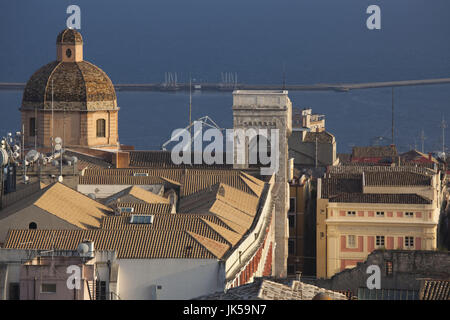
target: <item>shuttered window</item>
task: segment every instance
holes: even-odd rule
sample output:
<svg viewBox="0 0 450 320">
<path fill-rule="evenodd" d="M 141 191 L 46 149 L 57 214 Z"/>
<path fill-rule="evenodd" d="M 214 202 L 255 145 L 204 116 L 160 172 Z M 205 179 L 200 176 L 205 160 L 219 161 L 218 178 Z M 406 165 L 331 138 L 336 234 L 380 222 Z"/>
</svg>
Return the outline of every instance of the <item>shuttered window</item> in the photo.
<svg viewBox="0 0 450 320">
<path fill-rule="evenodd" d="M 98 119 L 97 122 L 97 137 L 105 137 L 106 135 L 106 123 L 105 119 Z"/>
</svg>

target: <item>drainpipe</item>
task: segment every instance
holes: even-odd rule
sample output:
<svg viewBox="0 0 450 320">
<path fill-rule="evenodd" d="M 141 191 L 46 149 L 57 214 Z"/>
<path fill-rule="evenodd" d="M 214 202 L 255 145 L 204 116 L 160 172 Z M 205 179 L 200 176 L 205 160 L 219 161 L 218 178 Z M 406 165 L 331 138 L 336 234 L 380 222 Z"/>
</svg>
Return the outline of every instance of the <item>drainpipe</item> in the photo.
<svg viewBox="0 0 450 320">
<path fill-rule="evenodd" d="M 111 261 L 109 260 L 107 261 L 108 271 L 107 288 L 107 296 L 109 296 L 109 300 L 112 300 L 112 294 L 110 292 L 110 285 L 111 269 Z"/>
</svg>

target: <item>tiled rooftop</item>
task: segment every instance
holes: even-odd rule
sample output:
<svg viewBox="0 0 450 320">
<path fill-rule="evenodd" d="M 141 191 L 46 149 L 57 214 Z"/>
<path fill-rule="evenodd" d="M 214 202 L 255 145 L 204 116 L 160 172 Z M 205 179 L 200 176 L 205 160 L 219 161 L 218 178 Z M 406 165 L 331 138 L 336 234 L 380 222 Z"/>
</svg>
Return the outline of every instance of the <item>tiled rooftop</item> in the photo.
<svg viewBox="0 0 450 320">
<path fill-rule="evenodd" d="M 172 212 L 172 206 L 171 204 L 163 203 L 138 203 L 134 202 L 132 203 L 123 202 L 119 203 L 115 203 L 116 207 L 130 207 L 134 209 L 132 214 L 168 214 Z M 123 212 L 121 215 L 128 215 L 132 213 L 129 213 Z"/>
<path fill-rule="evenodd" d="M 329 200 L 330 202 L 353 203 L 378 203 L 401 204 L 431 204 L 432 201 L 416 194 L 379 194 L 357 193 L 342 193 L 335 196 L 330 197 Z"/>
<path fill-rule="evenodd" d="M 413 172 L 370 172 L 364 172 L 365 185 L 370 186 L 431 186 L 432 177 L 431 176 Z"/>
<path fill-rule="evenodd" d="M 303 140 L 305 142 L 316 142 L 316 137 L 318 143 L 332 143 L 334 139 L 334 136 L 331 134 L 325 131 L 320 131 L 322 132 L 307 132 Z"/>
<path fill-rule="evenodd" d="M 135 202 L 158 203 L 163 203 L 170 204 L 169 199 L 163 197 L 155 194 L 153 192 L 145 190 L 142 188 L 137 186 L 133 186 L 125 189 L 105 199 L 103 203 L 109 206 L 111 206 L 121 202 Z"/>
<path fill-rule="evenodd" d="M 352 154 L 352 158 L 362 158 L 366 157 L 370 158 L 375 157 L 394 157 L 398 155 L 397 151 L 395 146 L 367 146 L 363 147 L 353 147 Z"/>
<path fill-rule="evenodd" d="M 68 250 L 76 250 L 78 246 L 82 241 L 87 239 L 94 242 L 95 250 L 116 250 L 118 259 L 144 259 L 167 258 L 183 258 L 206 259 L 218 258 L 201 244 L 199 241 L 186 231 L 158 230 L 141 229 L 137 230 L 127 230 L 98 229 L 94 230 L 10 230 L 4 248 L 27 249 L 36 249 L 49 250 L 53 249 Z"/>
<path fill-rule="evenodd" d="M 218 232 L 224 229 L 223 234 L 227 232 L 232 232 L 220 219 L 213 215 L 207 214 L 190 214 L 178 213 L 176 214 L 154 214 L 153 222 L 150 224 L 136 224 L 130 223 L 131 216 L 109 216 L 103 218 L 101 228 L 103 229 L 120 230 L 138 230 L 142 229 L 155 230 L 189 231 L 212 239 L 219 242 L 224 243 L 229 241 Z"/>
<path fill-rule="evenodd" d="M 82 229 L 91 228 L 98 228 L 103 217 L 113 212 L 113 210 L 82 194 L 60 183 L 54 183 L 28 197 L 4 210 L 0 211 L 0 219 L 15 213 L 23 206 L 28 205 L 33 205 L 45 211 Z"/>
<path fill-rule="evenodd" d="M 109 209 L 110 215 L 98 220 L 98 228 L 90 233 L 75 233 L 70 230 L 11 230 L 6 241 L 6 248 L 22 248 L 23 243 L 31 242 L 28 248 L 46 249 L 52 246 L 65 250 L 73 250 L 82 239 L 93 240 L 98 250 L 117 250 L 120 258 L 182 258 L 189 250 L 189 258 L 220 258 L 238 243 L 247 230 L 251 227 L 258 210 L 265 186 L 264 182 L 252 176 L 236 170 L 150 169 L 139 169 L 150 176 L 132 176 L 137 171 L 128 169 L 86 169 L 84 177 L 104 179 L 134 178 L 138 179 L 155 178 L 165 175 L 174 181 L 179 181 L 181 186 L 181 199 L 193 197 L 194 201 L 204 202 L 207 204 L 201 212 L 196 211 L 172 213 L 172 207 L 166 199 L 134 186 L 122 192 L 151 203 L 114 202 L 113 207 L 134 208 L 128 212 L 116 211 L 116 215 L 112 215 L 113 210 Z M 153 214 L 153 223 L 130 223 L 130 215 Z M 49 242 L 49 234 L 53 239 L 53 244 Z M 207 199 L 201 198 L 206 193 Z M 89 201 L 96 202 L 86 197 Z M 198 194 L 200 198 L 194 198 Z"/>
<path fill-rule="evenodd" d="M 420 300 L 450 300 L 450 280 L 424 280 L 421 287 L 419 295 Z"/>
</svg>

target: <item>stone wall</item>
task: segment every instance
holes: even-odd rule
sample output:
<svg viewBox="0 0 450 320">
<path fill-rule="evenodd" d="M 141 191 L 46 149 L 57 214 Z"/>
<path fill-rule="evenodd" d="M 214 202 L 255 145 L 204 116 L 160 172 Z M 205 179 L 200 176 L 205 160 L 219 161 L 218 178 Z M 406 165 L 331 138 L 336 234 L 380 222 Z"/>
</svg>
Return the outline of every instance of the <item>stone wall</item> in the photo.
<svg viewBox="0 0 450 320">
<path fill-rule="evenodd" d="M 438 279 L 450 279 L 450 251 L 424 251 L 402 250 L 374 250 L 368 257 L 364 263 L 360 263 L 354 268 L 345 270 L 336 274 L 331 279 L 323 279 L 315 280 L 314 284 L 321 287 L 333 290 L 341 291 L 351 290 L 355 296 L 359 287 L 367 287 L 366 281 L 372 275 L 365 272 L 370 265 L 376 265 L 380 267 L 381 273 L 381 289 L 419 290 L 421 285 L 421 280 L 425 278 Z M 387 275 L 386 268 L 387 262 L 392 262 L 392 275 Z"/>
</svg>

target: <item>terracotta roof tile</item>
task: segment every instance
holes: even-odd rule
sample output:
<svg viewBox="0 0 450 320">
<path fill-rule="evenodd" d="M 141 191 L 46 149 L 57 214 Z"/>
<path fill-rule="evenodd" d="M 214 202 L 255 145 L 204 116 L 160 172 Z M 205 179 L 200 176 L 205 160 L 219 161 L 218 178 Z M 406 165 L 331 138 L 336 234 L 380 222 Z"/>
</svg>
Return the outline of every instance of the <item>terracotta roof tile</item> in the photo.
<svg viewBox="0 0 450 320">
<path fill-rule="evenodd" d="M 225 152 L 222 156 L 223 161 L 221 162 L 224 164 L 216 164 L 210 165 L 203 163 L 199 164 L 195 164 L 194 159 L 194 154 L 192 153 L 189 155 L 191 159 L 190 164 L 183 164 L 177 165 L 172 161 L 171 156 L 171 151 L 130 151 L 130 162 L 129 167 L 141 167 L 168 168 L 173 168 L 210 169 L 232 169 L 232 165 L 226 164 L 226 156 Z"/>
<path fill-rule="evenodd" d="M 108 76 L 98 67 L 86 61 L 70 62 L 62 62 L 54 61 L 37 70 L 29 79 L 24 90 L 22 105 L 22 109 L 32 108 L 47 109 L 51 109 L 52 94 L 51 85 L 53 81 L 53 106 L 55 110 L 96 110 L 100 109 L 105 110 L 117 110 L 117 101 L 114 87 Z"/>
<path fill-rule="evenodd" d="M 150 230 L 146 229 L 134 230 L 108 230 L 97 229 L 95 230 L 10 230 L 4 248 L 51 250 L 49 249 L 70 250 L 76 250 L 80 242 L 87 239 L 93 241 L 95 250 L 116 250 L 118 259 L 141 259 L 176 258 L 213 259 L 217 257 L 202 245 L 200 242 L 184 231 Z M 212 240 L 203 241 L 211 247 L 210 243 L 217 243 L 217 248 L 223 247 L 228 245 Z"/>
<path fill-rule="evenodd" d="M 241 239 L 241 235 L 240 234 L 226 228 L 210 221 L 204 218 L 201 219 L 210 227 L 220 235 L 228 242 L 232 245 L 230 246 L 235 246 L 240 240 Z"/>
<path fill-rule="evenodd" d="M 432 177 L 430 176 L 412 172 L 365 172 L 365 182 L 367 186 L 430 186 L 432 181 Z"/>
<path fill-rule="evenodd" d="M 112 213 L 111 209 L 72 189 L 60 183 L 55 183 L 47 188 L 39 198 L 34 203 L 34 205 L 70 223 L 80 228 L 85 228 L 100 227 L 100 222 L 102 217 L 106 216 L 106 213 Z"/>
<path fill-rule="evenodd" d="M 198 234 L 191 232 L 188 231 L 188 234 L 191 236 L 210 252 L 219 259 L 221 259 L 224 255 L 230 248 L 230 246 L 226 244 L 218 242 L 209 238 L 204 237 Z"/>
<path fill-rule="evenodd" d="M 253 221 L 253 218 L 241 211 L 220 200 L 217 200 L 210 209 L 211 213 L 215 214 L 222 219 L 222 221 L 232 228 L 235 231 L 241 234 L 245 233 L 250 227 Z M 239 230 L 235 230 L 237 224 L 239 226 Z M 233 224 L 229 224 L 230 221 Z"/>
<path fill-rule="evenodd" d="M 420 291 L 420 300 L 450 300 L 450 280 L 425 280 L 422 284 Z"/>
<path fill-rule="evenodd" d="M 322 143 L 333 143 L 334 139 L 335 139 L 333 135 L 325 131 L 320 131 L 322 132 L 307 132 L 303 140 L 305 142 L 316 142 L 316 136 L 317 138 L 317 142 Z"/>
<path fill-rule="evenodd" d="M 172 211 L 172 206 L 171 204 L 163 203 L 134 203 L 123 202 L 119 203 L 116 203 L 116 207 L 124 207 L 122 208 L 130 207 L 134 209 L 133 213 L 128 213 L 124 212 L 120 214 L 125 216 L 131 214 L 170 214 Z"/>
<path fill-rule="evenodd" d="M 102 222 L 101 229 L 130 230 L 146 229 L 153 230 L 189 231 L 194 232 L 205 237 L 207 237 L 219 242 L 225 243 L 229 241 L 207 223 L 211 223 L 219 228 L 230 231 L 222 221 L 213 215 L 201 214 L 189 214 L 179 213 L 177 214 L 154 214 L 153 223 L 149 224 L 134 224 L 130 223 L 131 216 L 108 216 L 103 218 Z"/>
<path fill-rule="evenodd" d="M 247 185 L 253 192 L 257 197 L 261 196 L 261 194 L 264 188 L 264 182 L 253 177 L 243 172 L 241 172 L 242 176 L 241 177 L 243 180 Z"/>
<path fill-rule="evenodd" d="M 258 206 L 259 202 L 259 198 L 248 193 L 229 186 L 223 183 L 221 183 L 218 190 L 217 195 L 217 200 L 220 200 L 252 217 L 254 217 L 257 211 Z"/>
<path fill-rule="evenodd" d="M 335 196 L 330 197 L 329 200 L 330 202 L 353 203 L 379 203 L 402 204 L 431 204 L 432 201 L 424 197 L 420 196 L 416 194 L 384 194 L 354 193 L 342 193 Z"/>
<path fill-rule="evenodd" d="M 361 158 L 368 157 L 366 158 L 377 157 L 396 157 L 398 154 L 395 146 L 366 146 L 364 147 L 353 147 L 352 154 L 352 158 Z"/>
<path fill-rule="evenodd" d="M 246 192 L 251 193 L 252 191 L 242 179 L 240 173 L 240 171 L 236 170 L 186 170 L 185 179 L 180 191 L 182 197 L 199 191 L 207 189 L 211 186 L 218 183 L 224 183 L 238 189 L 242 190 Z"/>
</svg>

